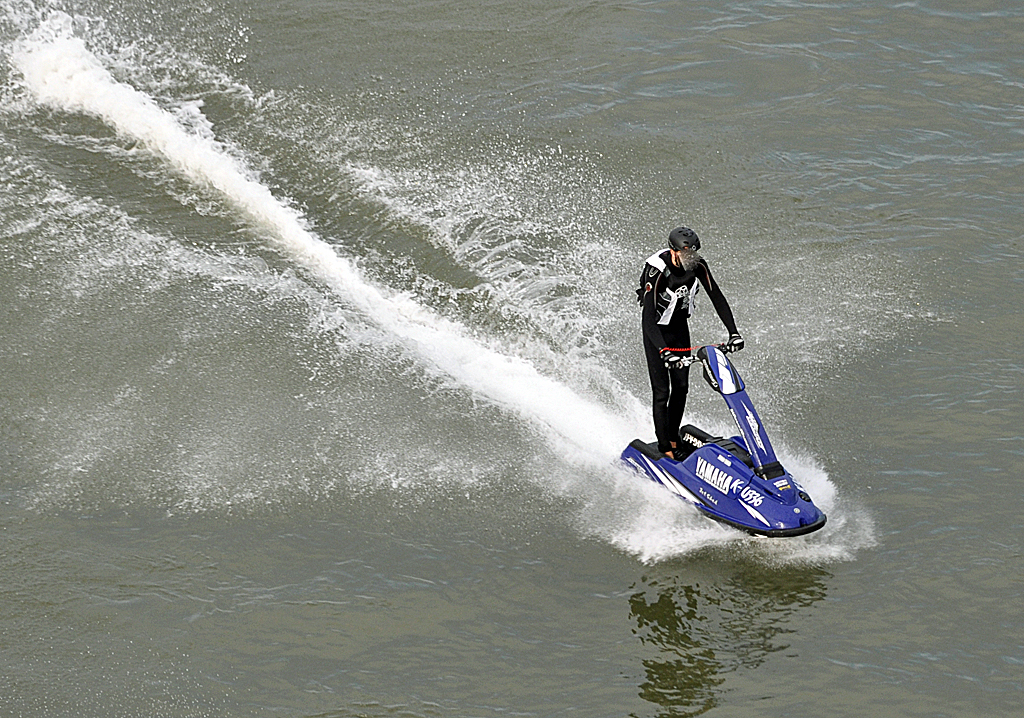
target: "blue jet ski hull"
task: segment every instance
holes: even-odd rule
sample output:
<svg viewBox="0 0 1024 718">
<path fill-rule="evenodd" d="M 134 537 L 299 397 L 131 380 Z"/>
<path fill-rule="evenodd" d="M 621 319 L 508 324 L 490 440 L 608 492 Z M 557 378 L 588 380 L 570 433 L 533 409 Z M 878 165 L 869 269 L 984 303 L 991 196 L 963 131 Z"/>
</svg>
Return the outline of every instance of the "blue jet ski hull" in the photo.
<svg viewBox="0 0 1024 718">
<path fill-rule="evenodd" d="M 713 441 L 695 450 L 682 461 L 676 461 L 658 452 L 657 445 L 634 440 L 622 454 L 622 460 L 642 474 L 693 505 L 708 517 L 749 534 L 773 538 L 793 537 L 808 534 L 820 529 L 826 524 L 826 516 L 787 472 L 768 481 L 756 474 L 751 466 Z M 742 448 L 737 437 L 718 441 Z"/>
<path fill-rule="evenodd" d="M 826 516 L 778 460 L 739 374 L 717 346 L 705 346 L 698 350 L 690 363 L 702 362 L 704 378 L 714 391 L 722 395 L 742 434 L 728 438 L 712 436 L 689 424 L 680 428 L 675 460 L 658 451 L 657 445 L 635 440 L 622 452 L 621 460 L 640 473 L 693 505 L 708 517 L 753 535 L 776 538 L 800 536 L 822 529 L 826 522 Z"/>
</svg>

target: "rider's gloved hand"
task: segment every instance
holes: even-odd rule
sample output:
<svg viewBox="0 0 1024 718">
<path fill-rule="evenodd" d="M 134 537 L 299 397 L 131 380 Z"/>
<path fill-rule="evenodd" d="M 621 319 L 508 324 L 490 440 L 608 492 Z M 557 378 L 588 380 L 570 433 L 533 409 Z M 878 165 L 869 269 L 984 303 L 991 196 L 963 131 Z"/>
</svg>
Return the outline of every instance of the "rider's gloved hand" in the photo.
<svg viewBox="0 0 1024 718">
<path fill-rule="evenodd" d="M 683 356 L 666 348 L 660 351 L 660 355 L 666 368 L 670 369 L 681 369 L 685 368 Z"/>
<path fill-rule="evenodd" d="M 727 353 L 739 351 L 744 348 L 744 341 L 741 335 L 737 334 L 733 334 L 729 338 L 727 342 L 720 347 L 723 352 Z"/>
</svg>

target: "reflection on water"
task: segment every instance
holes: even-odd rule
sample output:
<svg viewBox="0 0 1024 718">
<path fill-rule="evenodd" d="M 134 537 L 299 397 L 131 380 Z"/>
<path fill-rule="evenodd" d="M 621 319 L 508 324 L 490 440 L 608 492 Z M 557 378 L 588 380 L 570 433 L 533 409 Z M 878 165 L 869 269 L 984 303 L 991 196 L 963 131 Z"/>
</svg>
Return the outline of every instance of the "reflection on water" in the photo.
<svg viewBox="0 0 1024 718">
<path fill-rule="evenodd" d="M 640 697 L 659 707 L 657 715 L 665 717 L 697 716 L 715 707 L 724 691 L 721 687 L 727 674 L 741 668 L 756 668 L 764 662 L 769 654 L 788 648 L 786 636 L 797 629 L 789 626 L 802 610 L 825 597 L 828 573 L 814 567 L 775 569 L 750 565 L 728 576 L 702 565 L 699 577 L 694 570 L 681 574 L 666 574 L 643 576 L 629 599 L 631 617 L 635 622 L 634 631 L 647 651 L 642 661 L 646 678 L 640 685 Z"/>
</svg>

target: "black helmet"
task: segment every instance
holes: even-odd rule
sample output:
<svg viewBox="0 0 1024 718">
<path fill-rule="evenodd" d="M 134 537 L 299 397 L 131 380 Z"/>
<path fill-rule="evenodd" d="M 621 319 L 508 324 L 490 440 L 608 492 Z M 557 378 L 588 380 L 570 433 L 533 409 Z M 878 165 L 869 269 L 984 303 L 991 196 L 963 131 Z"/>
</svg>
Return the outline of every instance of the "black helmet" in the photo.
<svg viewBox="0 0 1024 718">
<path fill-rule="evenodd" d="M 669 241 L 671 248 L 678 250 L 691 249 L 695 251 L 700 249 L 701 245 L 700 240 L 696 233 L 692 229 L 685 227 L 679 227 L 671 231 L 669 235 Z"/>
</svg>

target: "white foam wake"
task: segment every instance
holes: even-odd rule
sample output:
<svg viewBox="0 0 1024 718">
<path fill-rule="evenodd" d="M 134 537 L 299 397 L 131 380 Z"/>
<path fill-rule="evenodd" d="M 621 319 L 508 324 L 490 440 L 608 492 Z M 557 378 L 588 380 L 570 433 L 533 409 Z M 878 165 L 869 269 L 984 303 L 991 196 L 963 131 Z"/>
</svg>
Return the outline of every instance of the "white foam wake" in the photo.
<svg viewBox="0 0 1024 718">
<path fill-rule="evenodd" d="M 280 199 L 218 141 L 207 124 L 191 128 L 148 95 L 116 79 L 73 31 L 72 17 L 55 11 L 14 46 L 10 59 L 22 83 L 38 103 L 63 111 L 83 113 L 97 118 L 161 158 L 191 182 L 216 192 L 257 228 L 288 261 L 300 266 L 341 300 L 386 331 L 433 370 L 446 375 L 484 399 L 512 411 L 539 430 L 554 449 L 579 466 L 602 468 L 609 495 L 598 497 L 584 511 L 585 528 L 645 560 L 663 560 L 707 546 L 736 542 L 737 533 L 718 528 L 652 485 L 637 490 L 635 479 L 609 469 L 622 448 L 645 423 L 636 413 L 621 417 L 558 381 L 544 375 L 526 360 L 505 354 L 471 337 L 464 327 L 442 318 L 405 295 L 391 293 L 366 280 L 355 266 L 310 230 L 303 215 Z M 874 541 L 870 521 L 835 506 L 834 488 L 820 467 L 808 466 L 809 488 L 830 515 L 830 526 L 813 539 L 790 542 L 768 553 L 775 560 L 841 560 Z"/>
<path fill-rule="evenodd" d="M 115 79 L 80 38 L 74 37 L 72 17 L 55 11 L 15 47 L 11 59 L 25 86 L 39 103 L 65 111 L 84 113 L 97 118 L 159 156 L 189 180 L 215 190 L 258 228 L 267 233 L 278 252 L 303 268 L 378 325 L 386 329 L 425 362 L 491 402 L 516 412 L 541 430 L 556 449 L 584 462 L 612 460 L 636 429 L 563 384 L 541 374 L 530 363 L 495 350 L 470 337 L 463 328 L 431 312 L 404 295 L 390 294 L 366 280 L 352 262 L 338 255 L 333 248 L 314 234 L 301 214 L 273 195 L 247 168 L 212 137 L 190 131 L 145 93 Z"/>
</svg>

